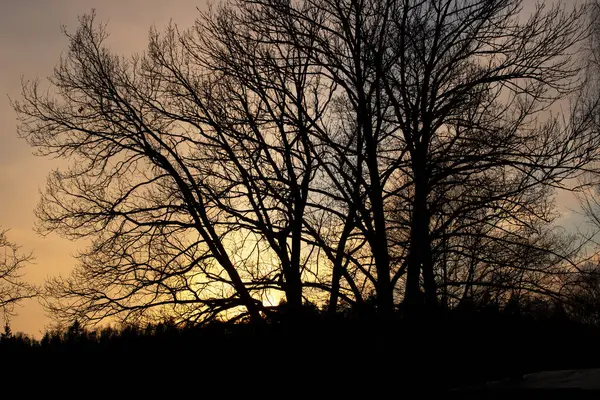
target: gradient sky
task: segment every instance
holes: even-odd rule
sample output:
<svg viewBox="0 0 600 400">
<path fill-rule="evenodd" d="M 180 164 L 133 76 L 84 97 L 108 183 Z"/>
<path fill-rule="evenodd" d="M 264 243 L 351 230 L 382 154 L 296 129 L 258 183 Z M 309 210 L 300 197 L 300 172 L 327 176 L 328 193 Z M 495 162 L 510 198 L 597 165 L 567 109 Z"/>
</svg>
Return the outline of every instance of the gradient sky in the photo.
<svg viewBox="0 0 600 400">
<path fill-rule="evenodd" d="M 49 77 L 62 52 L 66 51 L 68 43 L 61 31 L 62 24 L 72 31 L 78 26 L 77 16 L 96 8 L 98 21 L 108 22 L 108 30 L 111 34 L 108 43 L 115 52 L 127 55 L 145 50 L 149 27 L 154 24 L 160 29 L 171 20 L 184 28 L 191 26 L 198 14 L 196 7 L 206 8 L 206 0 L 29 0 L 0 0 L 0 227 L 11 229 L 8 238 L 19 244 L 25 252 L 33 252 L 36 257 L 35 263 L 27 268 L 26 277 L 28 281 L 40 284 L 48 277 L 60 274 L 67 275 L 74 265 L 72 255 L 83 243 L 71 242 L 54 235 L 43 238 L 34 232 L 34 219 L 33 210 L 38 200 L 38 191 L 44 189 L 45 180 L 50 169 L 59 165 L 57 161 L 35 157 L 26 143 L 16 136 L 16 116 L 9 103 L 9 98 L 18 99 L 20 95 L 20 79 L 44 78 Z M 51 323 L 36 300 L 25 301 L 17 310 L 20 314 L 11 321 L 13 332 L 21 331 L 39 338 L 46 327 Z M 568 196 L 560 195 L 559 200 L 565 213 L 562 223 L 572 226 L 575 220 L 581 220 L 567 210 L 575 204 Z M 535 0 L 525 0 L 527 9 Z"/>
</svg>

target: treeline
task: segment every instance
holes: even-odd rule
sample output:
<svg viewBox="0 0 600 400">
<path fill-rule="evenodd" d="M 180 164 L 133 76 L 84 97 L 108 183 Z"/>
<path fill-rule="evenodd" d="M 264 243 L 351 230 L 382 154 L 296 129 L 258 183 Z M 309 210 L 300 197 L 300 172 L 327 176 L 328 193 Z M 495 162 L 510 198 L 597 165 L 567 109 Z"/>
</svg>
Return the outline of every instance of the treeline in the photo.
<svg viewBox="0 0 600 400">
<path fill-rule="evenodd" d="M 491 304 L 458 308 L 434 315 L 405 318 L 398 310 L 389 321 L 383 321 L 374 313 L 352 310 L 333 316 L 314 307 L 306 307 L 302 318 L 287 318 L 283 307 L 268 321 L 260 324 L 220 322 L 198 325 L 191 324 L 179 325 L 172 320 L 163 323 L 140 326 L 131 325 L 86 329 L 78 321 L 65 328 L 47 331 L 40 341 L 21 334 L 12 334 L 9 328 L 0 338 L 0 358 L 17 354 L 20 358 L 35 357 L 42 362 L 52 363 L 65 357 L 82 368 L 106 361 L 120 365 L 134 362 L 142 368 L 146 359 L 154 366 L 168 369 L 175 365 L 193 365 L 193 370 L 204 373 L 217 373 L 225 368 L 233 379 L 251 364 L 253 373 L 296 382 L 304 376 L 311 385 L 316 384 L 319 376 L 329 376 L 324 385 L 333 385 L 332 377 L 346 377 L 353 370 L 363 386 L 381 379 L 390 379 L 390 384 L 439 390 L 477 384 L 494 379 L 513 378 L 538 370 L 597 367 L 600 356 L 600 327 L 578 322 L 560 304 L 515 302 L 503 305 Z M 388 384 L 376 387 L 383 390 Z"/>
</svg>

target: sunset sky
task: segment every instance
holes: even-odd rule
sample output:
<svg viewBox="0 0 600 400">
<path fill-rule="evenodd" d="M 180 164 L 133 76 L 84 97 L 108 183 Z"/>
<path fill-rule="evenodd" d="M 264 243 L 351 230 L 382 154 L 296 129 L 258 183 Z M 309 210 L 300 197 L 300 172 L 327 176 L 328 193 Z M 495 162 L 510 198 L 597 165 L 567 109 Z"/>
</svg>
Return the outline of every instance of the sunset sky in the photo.
<svg viewBox="0 0 600 400">
<path fill-rule="evenodd" d="M 28 281 L 41 285 L 47 277 L 59 274 L 68 274 L 75 262 L 71 255 L 84 244 L 66 240 L 54 235 L 43 238 L 34 232 L 34 219 L 33 210 L 38 200 L 38 191 L 44 189 L 46 176 L 51 169 L 59 165 L 56 161 L 35 157 L 27 144 L 16 136 L 16 116 L 9 103 L 9 98 L 18 99 L 20 95 L 20 80 L 38 78 L 43 79 L 51 75 L 61 53 L 66 51 L 68 43 L 61 31 L 61 25 L 65 25 L 69 31 L 74 31 L 78 25 L 77 16 L 96 8 L 98 21 L 108 22 L 108 30 L 111 34 L 108 43 L 115 52 L 127 55 L 145 50 L 149 28 L 154 24 L 161 30 L 171 19 L 182 28 L 190 27 L 198 13 L 195 7 L 206 8 L 205 0 L 28 0 L 0 0 L 0 119 L 0 227 L 10 230 L 8 238 L 22 246 L 23 252 L 33 252 L 37 260 L 26 271 Z M 11 323 L 13 331 L 21 331 L 39 338 L 44 329 L 51 323 L 37 302 L 33 300 L 25 302 L 17 310 L 20 315 L 14 318 Z M 583 220 L 567 210 L 576 204 L 567 196 L 560 195 L 561 210 L 566 211 L 561 223 L 572 227 Z M 526 0 L 526 6 L 530 7 L 535 1 Z"/>
</svg>

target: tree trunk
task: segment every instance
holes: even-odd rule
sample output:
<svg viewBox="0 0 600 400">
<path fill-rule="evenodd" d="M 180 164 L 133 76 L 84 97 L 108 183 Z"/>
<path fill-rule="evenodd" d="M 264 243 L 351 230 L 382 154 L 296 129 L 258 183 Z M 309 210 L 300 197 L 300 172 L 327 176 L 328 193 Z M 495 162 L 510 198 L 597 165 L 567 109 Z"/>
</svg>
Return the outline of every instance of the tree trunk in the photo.
<svg viewBox="0 0 600 400">
<path fill-rule="evenodd" d="M 372 208 L 374 224 L 374 234 L 369 239 L 370 244 L 375 261 L 377 274 L 377 280 L 376 284 L 378 313 L 384 318 L 390 316 L 393 311 L 393 294 L 390 275 L 390 262 L 388 248 L 385 217 L 383 203 L 382 189 L 379 173 L 377 159 L 377 146 L 375 138 L 373 138 L 371 125 L 365 122 L 364 126 L 367 155 L 367 164 L 370 179 L 369 196 Z"/>
<path fill-rule="evenodd" d="M 345 245 L 348 237 L 353 227 L 352 222 L 354 218 L 354 213 L 352 212 L 348 216 L 341 236 L 339 241 L 333 266 L 331 290 L 328 307 L 328 314 L 332 315 L 336 313 L 338 300 L 339 300 L 340 280 L 343 274 L 344 264 L 343 266 Z"/>
<path fill-rule="evenodd" d="M 408 267 L 407 268 L 407 279 L 405 295 L 405 303 L 409 312 L 416 310 L 425 304 L 433 306 L 436 302 L 436 291 L 429 233 L 430 218 L 427 205 L 427 188 L 426 159 L 424 154 L 416 154 L 417 159 L 413 162 L 414 168 L 414 187 L 415 193 L 413 203 Z M 424 293 L 421 292 L 420 277 L 423 272 Z"/>
</svg>

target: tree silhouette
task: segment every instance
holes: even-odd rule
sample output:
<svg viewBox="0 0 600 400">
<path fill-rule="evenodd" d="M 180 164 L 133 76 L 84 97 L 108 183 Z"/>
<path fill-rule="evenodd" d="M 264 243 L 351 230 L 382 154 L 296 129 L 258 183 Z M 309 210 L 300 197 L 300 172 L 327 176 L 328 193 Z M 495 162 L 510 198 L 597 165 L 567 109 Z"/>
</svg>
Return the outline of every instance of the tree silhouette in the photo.
<svg viewBox="0 0 600 400">
<path fill-rule="evenodd" d="M 15 313 L 15 305 L 22 300 L 36 296 L 38 290 L 33 286 L 23 281 L 23 268 L 29 264 L 34 257 L 30 254 L 23 254 L 18 246 L 7 239 L 6 230 L 0 230 L 0 310 L 2 311 L 7 329 L 6 332 L 10 332 L 8 318 Z"/>
<path fill-rule="evenodd" d="M 276 293 L 284 296 L 290 315 L 301 315 L 306 300 L 327 305 L 332 314 L 341 306 L 361 307 L 371 297 L 378 315 L 388 318 L 401 302 L 407 312 L 447 305 L 472 297 L 508 299 L 517 292 L 553 293 L 552 282 L 547 282 L 575 252 L 571 243 L 552 229 L 554 191 L 590 169 L 596 159 L 600 135 L 592 120 L 596 106 L 579 98 L 585 76 L 578 49 L 588 32 L 585 7 L 538 6 L 531 16 L 522 17 L 520 0 L 372 0 L 238 1 L 201 13 L 194 28 L 184 31 L 170 25 L 163 34 L 152 30 L 146 53 L 126 59 L 113 54 L 105 47 L 106 27 L 95 23 L 93 13 L 82 17 L 76 33 L 66 33 L 71 43 L 50 81 L 51 91 L 43 91 L 37 81 L 24 83 L 22 99 L 13 103 L 20 120 L 19 133 L 41 154 L 70 159 L 71 167 L 53 172 L 37 211 L 43 233 L 56 232 L 71 238 L 92 238 L 92 245 L 79 255 L 80 264 L 68 279 L 54 279 L 47 284 L 48 308 L 58 317 L 83 323 L 114 317 L 133 322 L 174 317 L 179 321 L 205 321 L 223 317 L 259 320 L 273 311 L 264 299 Z M 548 114 L 561 102 L 572 101 L 566 113 Z"/>
</svg>

